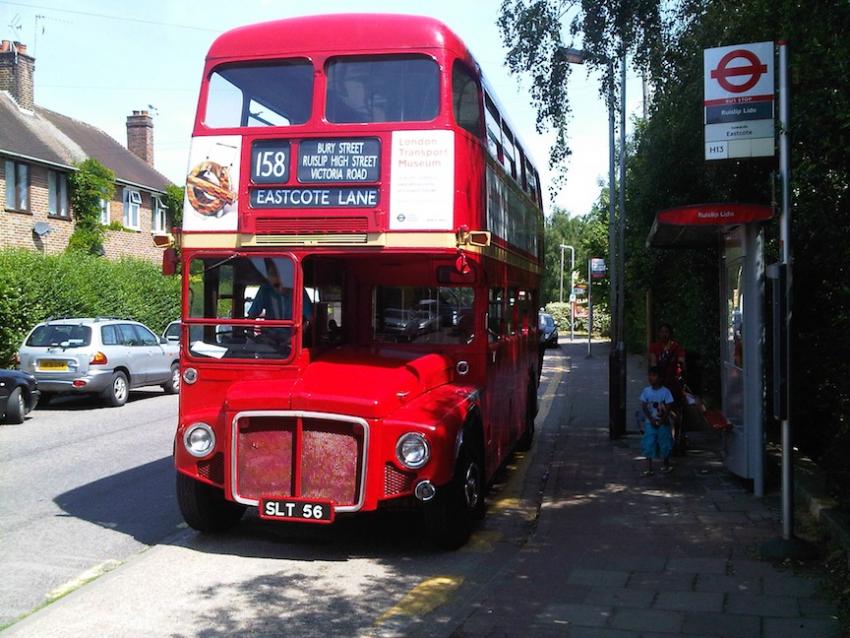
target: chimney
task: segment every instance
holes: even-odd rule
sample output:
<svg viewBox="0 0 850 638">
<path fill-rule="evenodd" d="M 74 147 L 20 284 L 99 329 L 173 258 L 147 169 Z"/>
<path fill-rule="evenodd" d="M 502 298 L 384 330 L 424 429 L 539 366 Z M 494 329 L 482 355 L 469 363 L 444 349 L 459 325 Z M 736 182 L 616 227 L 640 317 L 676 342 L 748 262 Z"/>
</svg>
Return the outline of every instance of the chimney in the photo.
<svg viewBox="0 0 850 638">
<path fill-rule="evenodd" d="M 34 92 L 33 79 L 35 59 L 27 54 L 27 46 L 18 42 L 11 42 L 4 39 L 0 44 L 0 90 L 9 92 L 20 107 L 29 110 L 34 110 Z"/>
<path fill-rule="evenodd" d="M 139 111 L 134 110 L 132 114 L 128 116 L 126 121 L 127 133 L 127 148 L 133 153 L 151 166 L 154 166 L 153 145 L 153 120 L 148 111 L 144 110 Z"/>
</svg>

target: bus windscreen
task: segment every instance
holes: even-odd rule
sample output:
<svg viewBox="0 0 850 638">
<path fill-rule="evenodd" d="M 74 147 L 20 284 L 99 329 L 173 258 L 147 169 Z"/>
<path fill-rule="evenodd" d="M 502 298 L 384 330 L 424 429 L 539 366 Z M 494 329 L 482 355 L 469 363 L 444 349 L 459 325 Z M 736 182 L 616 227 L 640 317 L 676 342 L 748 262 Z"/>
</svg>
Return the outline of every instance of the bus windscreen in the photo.
<svg viewBox="0 0 850 638">
<path fill-rule="evenodd" d="M 313 91 L 313 65 L 307 60 L 289 60 L 268 64 L 237 64 L 218 67 L 210 76 L 204 123 L 209 128 L 261 127 L 294 125 L 306 123 L 310 119 Z"/>
<path fill-rule="evenodd" d="M 327 85 L 326 117 L 330 123 L 357 123 L 431 121 L 439 114 L 439 67 L 433 59 L 423 56 L 380 56 L 363 58 L 339 58 L 331 60 L 326 67 Z"/>
</svg>

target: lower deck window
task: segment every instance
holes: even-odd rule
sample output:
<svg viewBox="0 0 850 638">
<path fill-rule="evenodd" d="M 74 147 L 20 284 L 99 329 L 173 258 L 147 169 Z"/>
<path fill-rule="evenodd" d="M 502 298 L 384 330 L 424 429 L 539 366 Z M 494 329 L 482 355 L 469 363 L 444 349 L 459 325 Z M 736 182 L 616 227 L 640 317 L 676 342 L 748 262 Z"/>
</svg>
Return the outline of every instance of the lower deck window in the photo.
<svg viewBox="0 0 850 638">
<path fill-rule="evenodd" d="M 192 355 L 216 358 L 281 359 L 290 358 L 292 335 L 294 328 L 294 263 L 289 257 L 256 257 L 217 256 L 195 259 L 190 263 L 189 318 L 210 320 L 189 326 L 189 348 Z M 313 311 L 310 299 L 305 295 L 300 307 L 306 321 Z M 230 324 L 229 319 L 242 320 L 255 320 L 253 324 Z"/>
<path fill-rule="evenodd" d="M 438 287 L 379 286 L 373 289 L 373 334 L 376 341 L 386 342 L 413 343 L 468 344 L 474 336 L 473 305 L 474 296 L 472 288 L 458 287 Z"/>
</svg>

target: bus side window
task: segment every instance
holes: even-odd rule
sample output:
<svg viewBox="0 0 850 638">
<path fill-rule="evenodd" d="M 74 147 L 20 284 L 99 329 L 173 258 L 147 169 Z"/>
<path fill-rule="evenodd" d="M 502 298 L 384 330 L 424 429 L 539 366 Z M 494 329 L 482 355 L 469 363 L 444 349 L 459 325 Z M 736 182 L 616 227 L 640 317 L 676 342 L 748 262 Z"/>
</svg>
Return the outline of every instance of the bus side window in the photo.
<svg viewBox="0 0 850 638">
<path fill-rule="evenodd" d="M 528 182 L 526 170 L 526 159 L 525 154 L 521 147 L 517 146 L 519 162 L 520 170 L 520 183 L 523 190 L 527 193 L 529 189 L 528 186 Z"/>
<path fill-rule="evenodd" d="M 504 159 L 501 140 L 501 133 L 500 116 L 496 107 L 490 96 L 485 93 L 485 116 L 487 135 L 488 149 L 492 157 L 502 163 Z"/>
<path fill-rule="evenodd" d="M 454 64 L 452 74 L 452 99 L 454 116 L 457 124 L 477 136 L 481 136 L 481 118 L 480 95 L 478 84 L 472 73 L 458 60 Z"/>
<path fill-rule="evenodd" d="M 523 335 L 527 335 L 529 330 L 530 304 L 530 297 L 528 291 L 520 289 L 518 292 L 517 298 L 518 302 L 519 318 L 518 323 L 519 329 Z"/>
<path fill-rule="evenodd" d="M 506 335 L 514 335 L 516 332 L 517 318 L 516 314 L 517 312 L 517 289 L 515 287 L 508 289 L 506 316 Z"/>
<path fill-rule="evenodd" d="M 504 333 L 504 308 L 503 304 L 504 298 L 504 290 L 501 288 L 491 288 L 489 292 L 488 317 L 488 330 L 489 340 L 491 343 L 500 339 Z"/>
</svg>

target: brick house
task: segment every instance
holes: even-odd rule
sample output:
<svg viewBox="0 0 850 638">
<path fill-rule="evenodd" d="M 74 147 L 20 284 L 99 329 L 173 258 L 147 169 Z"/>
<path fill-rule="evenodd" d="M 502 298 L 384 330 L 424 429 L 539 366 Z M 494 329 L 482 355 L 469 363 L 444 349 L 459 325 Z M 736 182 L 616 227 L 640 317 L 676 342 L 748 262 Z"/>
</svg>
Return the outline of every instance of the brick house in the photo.
<svg viewBox="0 0 850 638">
<path fill-rule="evenodd" d="M 128 148 L 123 146 L 98 128 L 38 106 L 34 102 L 33 74 L 35 59 L 29 56 L 25 45 L 4 40 L 0 44 L 0 247 L 21 247 L 47 253 L 62 252 L 75 226 L 69 203 L 67 176 L 78 162 L 92 156 L 116 174 L 115 194 L 110 201 L 102 201 L 101 222 L 105 225 L 118 222 L 124 230 L 107 230 L 104 244 L 106 256 L 112 258 L 129 255 L 152 261 L 160 261 L 163 252 L 153 244 L 153 235 L 166 232 L 166 216 L 161 197 L 170 181 L 153 168 L 153 120 L 147 111 L 135 111 L 127 119 Z"/>
</svg>

